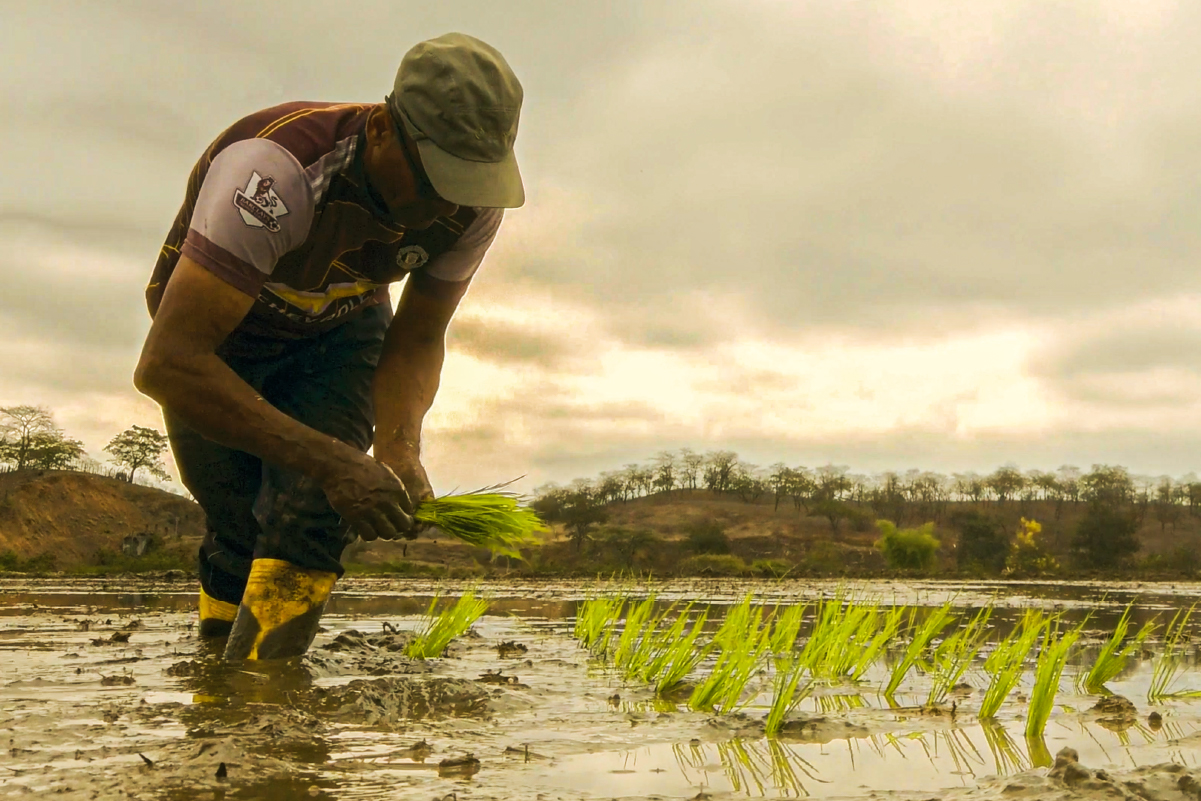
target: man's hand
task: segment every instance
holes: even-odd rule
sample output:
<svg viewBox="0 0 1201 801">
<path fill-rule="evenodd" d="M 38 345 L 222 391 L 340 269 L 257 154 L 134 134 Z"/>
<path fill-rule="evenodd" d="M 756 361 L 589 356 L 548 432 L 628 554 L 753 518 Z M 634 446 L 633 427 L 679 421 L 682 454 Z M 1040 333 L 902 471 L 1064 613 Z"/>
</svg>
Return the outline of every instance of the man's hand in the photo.
<svg viewBox="0 0 1201 801">
<path fill-rule="evenodd" d="M 391 468 L 366 454 L 356 454 L 357 458 L 340 465 L 324 483 L 323 488 L 331 505 L 365 542 L 379 539 L 416 538 L 416 533 L 412 516 L 414 507 L 404 484 Z"/>
</svg>

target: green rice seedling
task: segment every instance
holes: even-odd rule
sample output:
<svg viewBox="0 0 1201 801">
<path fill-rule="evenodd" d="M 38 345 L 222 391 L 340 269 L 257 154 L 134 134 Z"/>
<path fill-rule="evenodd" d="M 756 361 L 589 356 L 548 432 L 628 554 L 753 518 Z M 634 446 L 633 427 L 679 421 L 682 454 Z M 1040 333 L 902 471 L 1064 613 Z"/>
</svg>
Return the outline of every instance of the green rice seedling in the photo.
<svg viewBox="0 0 1201 801">
<path fill-rule="evenodd" d="M 1162 653 L 1155 660 L 1152 678 L 1147 696 L 1149 702 L 1157 704 L 1166 699 L 1177 698 L 1201 698 L 1201 690 L 1172 690 L 1184 669 L 1181 656 L 1181 644 L 1185 637 L 1185 631 L 1196 606 L 1195 604 L 1187 610 L 1179 610 L 1166 627 Z"/>
<path fill-rule="evenodd" d="M 713 645 L 711 643 L 698 647 L 697 643 L 706 621 L 707 611 L 697 617 L 689 633 L 676 637 L 674 641 L 650 667 L 654 674 L 646 679 L 654 683 L 656 692 L 661 695 L 672 691 L 681 685 L 686 677 L 707 657 Z M 681 616 L 681 620 L 686 620 L 686 616 Z"/>
<path fill-rule="evenodd" d="M 632 666 L 637 667 L 634 663 L 635 654 L 639 653 L 639 644 L 644 638 L 644 631 L 648 631 L 648 623 L 653 624 L 652 614 L 656 598 L 653 593 L 644 600 L 629 607 L 626 613 L 624 626 L 613 651 L 612 660 L 616 667 L 624 672 Z"/>
<path fill-rule="evenodd" d="M 1059 682 L 1070 652 L 1080 635 L 1081 627 L 1076 628 L 1061 635 L 1053 624 L 1044 631 L 1042 644 L 1035 671 L 1034 686 L 1031 692 L 1027 710 L 1026 731 L 1027 740 L 1041 737 L 1054 705 L 1054 701 L 1059 688 Z"/>
<path fill-rule="evenodd" d="M 689 706 L 695 710 L 706 711 L 718 709 L 724 714 L 739 708 L 743 690 L 762 662 L 770 640 L 770 627 L 760 625 L 761 610 L 757 610 L 740 636 L 727 639 L 728 646 L 723 648 L 711 673 L 697 685 L 689 699 Z"/>
<path fill-rule="evenodd" d="M 455 604 L 435 616 L 434 611 L 441 598 L 437 596 L 433 599 L 427 612 L 425 625 L 420 629 L 417 636 L 406 648 L 406 657 L 422 659 L 437 657 L 442 654 L 449 643 L 467 631 L 470 627 L 488 608 L 488 602 L 482 599 L 477 599 L 472 590 L 468 590 L 457 600 Z"/>
<path fill-rule="evenodd" d="M 778 605 L 772 617 L 772 632 L 770 644 L 770 648 L 773 653 L 780 654 L 791 652 L 796 643 L 807 606 L 803 603 L 787 607 L 782 612 Z"/>
<path fill-rule="evenodd" d="M 752 609 L 753 594 L 748 593 L 743 600 L 730 608 L 714 636 L 713 640 L 719 648 L 725 649 L 735 646 L 740 639 L 744 636 L 750 624 L 752 617 L 761 617 L 762 611 Z"/>
<path fill-rule="evenodd" d="M 523 558 L 519 548 L 541 544 L 536 534 L 549 530 L 531 508 L 519 505 L 522 495 L 502 490 L 503 484 L 472 492 L 435 498 L 421 502 L 416 508 L 414 518 L 417 522 L 435 526 L 448 534 L 473 545 L 487 547 L 495 554 L 519 559 Z"/>
<path fill-rule="evenodd" d="M 1020 623 L 1013 632 L 994 648 L 985 661 L 984 669 L 991 679 L 984 695 L 977 715 L 980 720 L 994 719 L 1004 702 L 1020 680 L 1026 659 L 1049 622 L 1039 610 L 1028 610 Z"/>
<path fill-rule="evenodd" d="M 859 681 L 869 667 L 878 660 L 890 643 L 897 639 L 906 611 L 904 607 L 895 607 L 883 616 L 883 624 L 879 625 L 876 634 L 869 640 L 861 651 L 857 659 L 850 667 L 846 676 L 852 681 Z"/>
<path fill-rule="evenodd" d="M 771 706 L 765 722 L 765 734 L 769 737 L 775 736 L 780 730 L 786 718 L 812 691 L 812 680 L 802 684 L 801 680 L 805 673 L 805 666 L 798 658 L 784 659 L 784 664 L 777 669 L 773 682 L 773 694 Z"/>
<path fill-rule="evenodd" d="M 913 633 L 910 642 L 900 660 L 894 665 L 889 681 L 884 690 L 883 695 L 891 701 L 894 695 L 910 669 L 917 663 L 936 636 L 944 630 L 954 619 L 950 601 L 941 607 L 933 609 L 921 624 L 915 627 L 916 608 L 910 611 L 909 628 Z"/>
<path fill-rule="evenodd" d="M 973 662 L 986 641 L 989 631 L 988 624 L 993 608 L 989 606 L 981 609 L 968 623 L 943 640 L 935 650 L 931 660 L 931 687 L 927 700 L 928 705 L 933 706 L 943 702 L 950 691 L 961 679 Z"/>
<path fill-rule="evenodd" d="M 616 627 L 616 623 L 627 600 L 627 595 L 623 592 L 606 598 L 591 598 L 585 601 L 578 614 L 574 634 L 584 647 L 595 653 L 605 652 Z"/>
<path fill-rule="evenodd" d="M 1157 627 L 1153 621 L 1143 625 L 1135 636 L 1127 641 L 1127 636 L 1133 604 L 1129 604 L 1115 627 L 1111 636 L 1103 646 L 1090 670 L 1081 678 L 1079 684 L 1090 694 L 1108 694 L 1106 684 L 1118 676 L 1125 667 L 1131 654 L 1138 652 Z"/>
</svg>

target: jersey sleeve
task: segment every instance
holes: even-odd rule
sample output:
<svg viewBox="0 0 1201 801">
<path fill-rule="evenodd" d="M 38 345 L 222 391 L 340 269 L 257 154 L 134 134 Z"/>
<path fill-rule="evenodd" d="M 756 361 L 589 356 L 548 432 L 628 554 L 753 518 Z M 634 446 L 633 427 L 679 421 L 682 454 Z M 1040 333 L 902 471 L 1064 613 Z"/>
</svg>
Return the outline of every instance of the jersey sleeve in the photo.
<svg viewBox="0 0 1201 801">
<path fill-rule="evenodd" d="M 313 193 L 302 167 L 295 157 L 279 144 L 266 139 L 247 139 L 229 145 L 214 158 L 202 183 L 181 252 L 244 293 L 256 297 L 280 257 L 301 245 L 307 237 L 314 213 Z"/>
<path fill-rule="evenodd" d="M 475 219 L 451 249 L 431 259 L 424 269 L 425 274 L 446 281 L 456 282 L 466 280 L 472 277 L 479 267 L 499 228 L 503 215 L 503 208 L 481 208 Z"/>
</svg>

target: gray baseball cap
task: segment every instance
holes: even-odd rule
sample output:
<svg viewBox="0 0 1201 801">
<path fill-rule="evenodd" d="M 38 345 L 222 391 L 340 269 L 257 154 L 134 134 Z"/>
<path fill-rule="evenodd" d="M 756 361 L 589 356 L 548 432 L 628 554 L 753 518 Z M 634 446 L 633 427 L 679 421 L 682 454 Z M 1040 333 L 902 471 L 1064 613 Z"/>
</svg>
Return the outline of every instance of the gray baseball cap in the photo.
<svg viewBox="0 0 1201 801">
<path fill-rule="evenodd" d="M 390 110 L 404 125 L 417 144 L 422 163 L 436 192 L 444 199 L 462 206 L 514 208 L 524 205 L 524 189 L 513 150 L 524 91 L 517 78 L 499 51 L 478 39 L 462 33 L 450 33 L 415 45 L 402 59 L 391 94 L 386 98 Z"/>
</svg>

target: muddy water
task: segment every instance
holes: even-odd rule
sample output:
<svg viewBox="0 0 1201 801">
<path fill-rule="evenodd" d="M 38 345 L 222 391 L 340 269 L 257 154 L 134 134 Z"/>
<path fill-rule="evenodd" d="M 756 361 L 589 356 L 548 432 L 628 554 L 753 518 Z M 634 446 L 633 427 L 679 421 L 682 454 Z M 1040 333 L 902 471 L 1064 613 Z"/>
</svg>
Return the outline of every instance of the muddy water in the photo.
<svg viewBox="0 0 1201 801">
<path fill-rule="evenodd" d="M 302 661 L 221 665 L 213 646 L 195 637 L 194 589 L 187 581 L 49 580 L 0 582 L 0 796 L 105 799 L 414 798 L 418 799 L 869 798 L 1201 798 L 1201 702 L 1146 703 L 1151 661 L 1135 661 L 1110 688 L 1134 702 L 1134 712 L 1091 712 L 1098 699 L 1074 692 L 1070 667 L 1044 739 L 1028 743 L 1022 734 L 1026 681 L 994 725 L 982 726 L 974 717 L 984 677 L 970 672 L 953 714 L 923 714 L 924 680 L 911 675 L 893 709 L 877 693 L 887 669 L 881 664 L 862 685 L 824 688 L 802 704 L 789 737 L 764 739 L 761 726 L 770 686 L 742 714 L 716 717 L 693 712 L 618 680 L 579 649 L 569 635 L 575 611 L 593 583 L 483 583 L 474 586 L 492 599 L 491 611 L 441 659 L 415 663 L 402 657 L 404 644 L 433 594 L 462 588 L 429 582 L 354 579 L 340 583 L 313 651 Z M 843 589 L 889 603 L 937 605 L 949 600 L 966 609 L 992 603 L 1000 630 L 1031 606 L 1060 611 L 1071 621 L 1085 620 L 1094 649 L 1130 601 L 1141 620 L 1201 601 L 1201 584 L 879 583 L 848 584 Z M 660 599 L 704 601 L 720 610 L 751 590 L 767 602 L 795 602 L 837 592 L 832 582 L 656 582 Z M 1181 686 L 1201 688 L 1201 671 L 1189 671 Z"/>
</svg>

